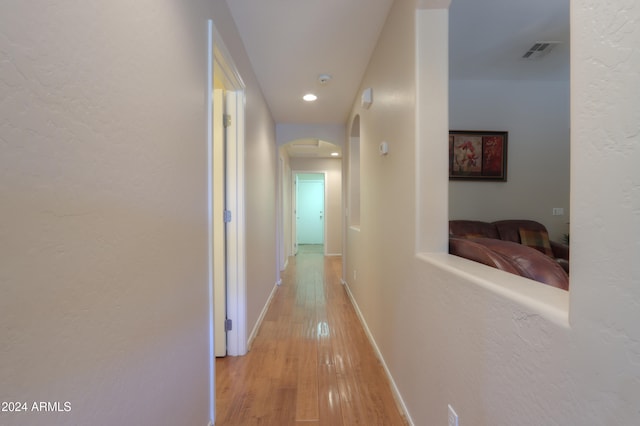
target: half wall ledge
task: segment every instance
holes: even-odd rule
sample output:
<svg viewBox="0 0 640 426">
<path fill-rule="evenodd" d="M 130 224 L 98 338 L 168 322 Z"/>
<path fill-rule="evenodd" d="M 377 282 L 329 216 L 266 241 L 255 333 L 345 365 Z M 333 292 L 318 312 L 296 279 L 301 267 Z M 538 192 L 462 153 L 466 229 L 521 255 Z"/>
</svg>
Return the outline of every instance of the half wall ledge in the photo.
<svg viewBox="0 0 640 426">
<path fill-rule="evenodd" d="M 466 259 L 446 253 L 417 253 L 416 258 L 434 267 L 453 274 L 472 285 L 478 286 L 501 297 L 513 301 L 532 313 L 537 314 L 549 321 L 563 328 L 570 328 L 569 319 L 569 292 L 500 270 Z"/>
</svg>

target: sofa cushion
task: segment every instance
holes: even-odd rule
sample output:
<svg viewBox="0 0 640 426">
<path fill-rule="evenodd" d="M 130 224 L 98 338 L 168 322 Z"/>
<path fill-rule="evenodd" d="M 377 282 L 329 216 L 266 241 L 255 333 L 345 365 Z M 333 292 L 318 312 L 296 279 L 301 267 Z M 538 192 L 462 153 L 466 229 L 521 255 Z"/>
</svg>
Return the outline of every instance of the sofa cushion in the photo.
<svg viewBox="0 0 640 426">
<path fill-rule="evenodd" d="M 554 257 L 551 247 L 547 231 L 538 229 L 530 229 L 519 227 L 519 232 L 521 244 L 531 247 L 551 257 Z"/>
<path fill-rule="evenodd" d="M 493 224 L 486 222 L 471 220 L 449 220 L 449 232 L 450 236 L 469 238 L 476 238 L 480 237 L 491 238 L 500 238 L 496 228 Z"/>
<path fill-rule="evenodd" d="M 569 278 L 567 274 L 559 264 L 554 260 L 534 249 L 521 244 L 501 240 L 489 239 L 473 240 L 477 244 L 481 244 L 495 252 L 507 258 L 519 271 L 518 275 L 565 290 L 569 290 Z"/>
<path fill-rule="evenodd" d="M 520 275 L 520 270 L 514 262 L 503 255 L 492 250 L 482 243 L 485 239 L 474 239 L 451 237 L 449 239 L 449 252 L 454 255 L 478 262 L 516 275 Z"/>
</svg>

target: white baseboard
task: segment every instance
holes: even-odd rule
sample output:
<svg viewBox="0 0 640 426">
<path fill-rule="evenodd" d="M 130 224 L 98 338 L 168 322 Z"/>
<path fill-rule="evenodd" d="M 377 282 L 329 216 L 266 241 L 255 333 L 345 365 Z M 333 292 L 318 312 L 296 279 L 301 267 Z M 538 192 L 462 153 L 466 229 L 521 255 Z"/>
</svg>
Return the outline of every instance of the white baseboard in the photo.
<svg viewBox="0 0 640 426">
<path fill-rule="evenodd" d="M 399 407 L 410 426 L 414 426 L 415 425 L 411 417 L 399 391 L 376 342 L 371 333 L 359 307 L 349 287 L 348 282 L 341 280 L 346 289 L 349 298 L 363 327 L 368 338 L 373 347 L 377 357 L 381 363 L 391 385 L 392 393 L 397 402 Z"/>
<path fill-rule="evenodd" d="M 248 350 L 250 350 L 252 344 L 259 331 L 261 325 L 267 312 L 273 298 L 278 287 L 281 283 L 281 280 L 275 284 L 269 296 L 267 301 L 264 306 L 254 327 L 249 337 L 247 345 Z"/>
</svg>

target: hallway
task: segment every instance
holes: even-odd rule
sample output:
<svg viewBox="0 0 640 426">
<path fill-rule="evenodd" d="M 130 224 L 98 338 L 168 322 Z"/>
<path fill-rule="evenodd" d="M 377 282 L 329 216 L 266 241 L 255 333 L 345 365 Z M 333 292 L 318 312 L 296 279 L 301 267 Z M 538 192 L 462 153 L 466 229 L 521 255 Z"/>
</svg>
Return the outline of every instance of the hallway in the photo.
<svg viewBox="0 0 640 426">
<path fill-rule="evenodd" d="M 378 425 L 393 426 L 406 424 L 398 409 L 382 367 L 375 355 L 341 282 L 341 256 L 325 257 L 319 252 L 301 250 L 297 257 L 291 257 L 281 285 L 274 296 L 263 323 L 249 353 L 244 357 L 229 357 L 216 359 L 217 425 L 231 426 L 268 425 L 278 426 L 302 424 L 307 425 Z"/>
</svg>

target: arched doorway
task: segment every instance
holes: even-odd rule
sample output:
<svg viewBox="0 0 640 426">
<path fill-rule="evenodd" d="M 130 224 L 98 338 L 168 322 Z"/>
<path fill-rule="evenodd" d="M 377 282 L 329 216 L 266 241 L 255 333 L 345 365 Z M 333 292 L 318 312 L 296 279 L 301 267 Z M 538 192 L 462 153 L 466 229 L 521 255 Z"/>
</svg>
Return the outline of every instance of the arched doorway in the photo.
<svg viewBox="0 0 640 426">
<path fill-rule="evenodd" d="M 324 227 L 324 254 L 329 255 L 342 255 L 342 249 L 342 161 L 343 151 L 340 146 L 331 142 L 317 138 L 300 138 L 285 143 L 279 149 L 279 179 L 278 192 L 280 213 L 278 222 L 280 239 L 279 258 L 279 269 L 283 270 L 286 266 L 288 257 L 296 253 L 297 243 L 296 216 L 296 174 L 321 174 L 324 178 L 324 184 L 325 206 L 323 211 Z M 318 210 L 317 215 L 319 220 L 320 215 Z"/>
</svg>

